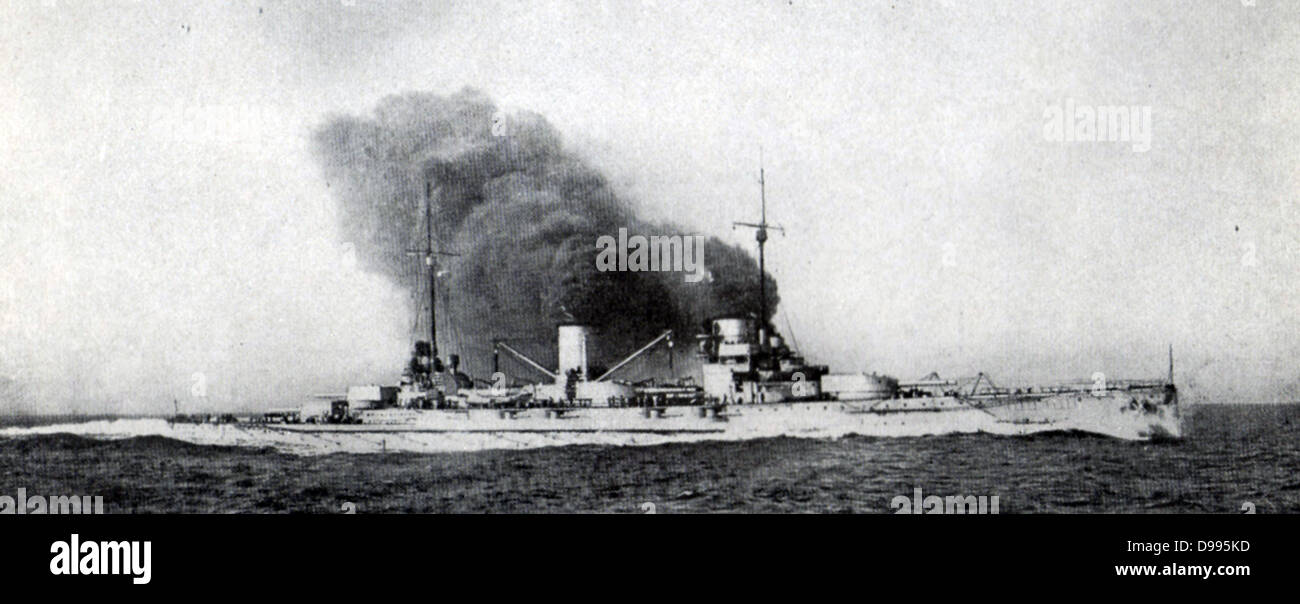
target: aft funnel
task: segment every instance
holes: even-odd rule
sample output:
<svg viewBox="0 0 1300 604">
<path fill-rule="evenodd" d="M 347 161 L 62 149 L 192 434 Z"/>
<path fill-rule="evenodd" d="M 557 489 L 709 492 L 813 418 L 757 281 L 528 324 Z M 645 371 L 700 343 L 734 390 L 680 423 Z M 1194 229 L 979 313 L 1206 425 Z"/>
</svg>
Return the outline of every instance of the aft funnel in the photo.
<svg viewBox="0 0 1300 604">
<path fill-rule="evenodd" d="M 588 377 L 587 339 L 590 331 L 590 326 L 578 324 L 560 324 L 558 328 L 558 379 L 562 381 L 570 370 L 577 369 L 581 380 L 586 381 Z"/>
</svg>

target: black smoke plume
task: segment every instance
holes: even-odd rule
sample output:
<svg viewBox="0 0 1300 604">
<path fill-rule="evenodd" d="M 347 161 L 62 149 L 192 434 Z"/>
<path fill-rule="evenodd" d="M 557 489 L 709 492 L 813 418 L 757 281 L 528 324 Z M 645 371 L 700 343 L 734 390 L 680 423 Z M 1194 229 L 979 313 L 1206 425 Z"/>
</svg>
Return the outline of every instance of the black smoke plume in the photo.
<svg viewBox="0 0 1300 604">
<path fill-rule="evenodd" d="M 554 326 L 560 322 L 585 322 L 598 330 L 592 362 L 611 363 L 663 330 L 673 328 L 679 351 L 687 349 L 709 316 L 759 313 L 756 263 L 745 249 L 707 238 L 703 262 L 709 276 L 697 283 L 685 283 L 681 272 L 599 272 L 596 268 L 596 239 L 627 227 L 629 234 L 690 234 L 679 226 L 642 221 L 614 193 L 603 176 L 564 146 L 559 133 L 541 116 L 531 112 L 502 116 L 490 98 L 469 88 L 449 96 L 413 92 L 384 98 L 369 117 L 333 116 L 314 131 L 314 148 L 338 204 L 342 237 L 353 244 L 363 265 L 410 289 L 417 306 L 416 328 L 427 330 L 427 293 L 421 259 L 407 252 L 425 247 L 424 201 L 427 182 L 433 185 L 432 223 L 436 246 L 460 256 L 440 258 L 439 352 L 461 354 L 472 373 L 485 376 L 493 338 L 505 338 L 547 364 L 554 361 Z M 774 310 L 779 299 L 774 281 L 767 275 L 768 310 Z"/>
</svg>

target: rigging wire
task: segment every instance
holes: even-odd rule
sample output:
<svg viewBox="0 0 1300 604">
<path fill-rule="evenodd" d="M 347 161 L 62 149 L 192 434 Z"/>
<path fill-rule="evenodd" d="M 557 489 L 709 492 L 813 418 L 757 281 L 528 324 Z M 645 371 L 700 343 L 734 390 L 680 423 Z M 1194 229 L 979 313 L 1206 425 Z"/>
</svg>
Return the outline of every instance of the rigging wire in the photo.
<svg viewBox="0 0 1300 604">
<path fill-rule="evenodd" d="M 782 309 L 782 315 L 786 323 L 786 328 L 791 340 L 794 345 L 794 349 L 798 351 L 802 351 L 799 345 L 790 321 L 788 316 L 788 312 L 784 309 Z"/>
</svg>

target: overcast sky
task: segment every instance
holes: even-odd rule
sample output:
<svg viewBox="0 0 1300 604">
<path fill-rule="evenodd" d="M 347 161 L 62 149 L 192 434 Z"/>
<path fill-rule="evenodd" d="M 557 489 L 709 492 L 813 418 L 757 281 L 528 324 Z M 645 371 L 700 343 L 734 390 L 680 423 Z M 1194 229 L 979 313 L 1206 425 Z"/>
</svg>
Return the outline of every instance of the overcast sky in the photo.
<svg viewBox="0 0 1300 604">
<path fill-rule="evenodd" d="M 1178 358 L 1179 385 L 1196 401 L 1263 401 L 1300 398 L 1300 290 L 1300 20 L 1293 5 L 1273 0 L 885 3 L 732 2 L 416 3 L 357 0 L 310 2 L 12 1 L 0 3 L 0 376 L 3 411 L 170 411 L 172 403 L 255 407 L 395 376 L 409 341 L 410 311 L 400 290 L 355 268 L 335 231 L 333 202 L 309 151 L 308 134 L 332 112 L 367 113 L 384 95 L 417 89 L 446 95 L 472 85 L 511 110 L 539 111 L 645 213 L 750 245 L 752 232 L 731 230 L 731 221 L 756 219 L 758 148 L 766 155 L 770 218 L 787 229 L 769 242 L 769 269 L 781 284 L 779 323 L 813 359 L 844 371 L 878 370 L 907 378 L 987 372 L 1007 382 L 1091 377 L 1161 377 L 1170 343 Z M 1052 107 L 1149 107 L 1150 149 L 1124 141 L 1064 142 L 1046 133 Z"/>
</svg>

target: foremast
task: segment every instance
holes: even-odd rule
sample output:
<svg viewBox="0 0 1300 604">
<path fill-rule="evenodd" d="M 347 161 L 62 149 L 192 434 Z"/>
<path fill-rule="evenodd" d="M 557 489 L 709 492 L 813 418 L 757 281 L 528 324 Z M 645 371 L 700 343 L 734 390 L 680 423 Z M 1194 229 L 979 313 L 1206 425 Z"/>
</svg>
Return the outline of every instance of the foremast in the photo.
<svg viewBox="0 0 1300 604">
<path fill-rule="evenodd" d="M 402 406 L 437 406 L 441 401 L 444 385 L 439 383 L 438 377 L 447 369 L 439 355 L 437 335 L 437 281 L 439 269 L 438 257 L 443 256 L 459 256 L 457 254 L 440 251 L 436 248 L 433 227 L 433 207 L 434 183 L 430 180 L 425 180 L 424 201 L 425 240 L 423 249 L 408 250 L 408 255 L 417 256 L 423 259 L 427 273 L 428 301 L 429 313 L 428 342 L 416 340 L 409 368 L 411 388 L 404 388 Z M 459 363 L 457 355 L 451 355 L 452 379 L 455 381 Z"/>
</svg>

